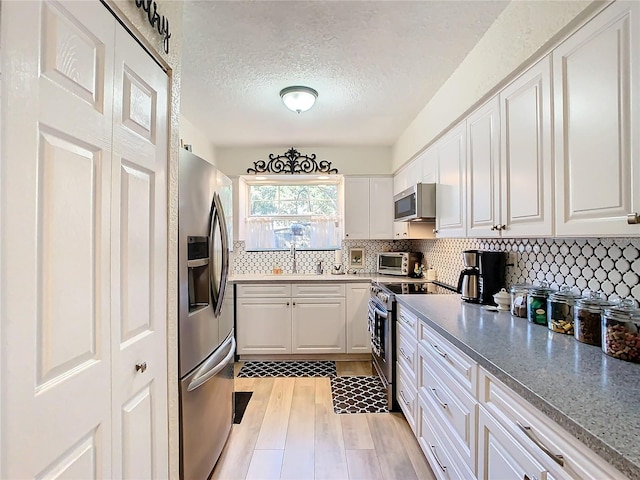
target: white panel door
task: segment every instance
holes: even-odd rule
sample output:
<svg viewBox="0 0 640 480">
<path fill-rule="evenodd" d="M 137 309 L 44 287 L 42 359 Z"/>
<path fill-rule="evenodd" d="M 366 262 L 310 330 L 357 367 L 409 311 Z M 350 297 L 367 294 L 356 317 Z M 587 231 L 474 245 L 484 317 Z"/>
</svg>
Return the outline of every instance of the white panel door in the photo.
<svg viewBox="0 0 640 480">
<path fill-rule="evenodd" d="M 345 177 L 344 181 L 345 191 L 345 219 L 344 236 L 348 239 L 369 239 L 369 217 L 370 213 L 369 204 L 369 177 Z"/>
<path fill-rule="evenodd" d="M 436 143 L 438 151 L 438 181 L 436 206 L 437 210 L 436 223 L 436 232 L 438 237 L 464 237 L 466 232 L 465 176 L 466 168 L 466 126 L 464 122 L 455 127 Z"/>
<path fill-rule="evenodd" d="M 1 216 L 2 288 L 2 465 L 1 478 L 112 478 L 111 443 L 111 412 L 109 230 L 113 55 L 114 19 L 99 2 L 2 2 L 3 91 L 10 94 L 5 101 L 1 185 L 3 211 Z"/>
<path fill-rule="evenodd" d="M 298 354 L 303 353 L 345 353 L 345 298 L 294 298 L 292 304 L 291 328 L 292 334 L 292 353 Z"/>
<path fill-rule="evenodd" d="M 627 214 L 634 212 L 640 213 L 640 137 L 638 133 L 640 110 L 640 4 L 636 2 L 615 2 L 553 51 L 555 110 L 556 206 L 556 234 L 561 235 L 640 235 L 640 224 L 627 224 Z"/>
<path fill-rule="evenodd" d="M 286 354 L 291 353 L 291 298 L 272 298 L 238 297 L 236 305 L 236 327 L 237 351 L 238 355 L 249 354 Z"/>
<path fill-rule="evenodd" d="M 467 118 L 467 150 L 468 154 L 467 175 L 467 232 L 469 237 L 497 237 L 500 233 L 500 206 L 501 202 L 500 191 L 500 164 L 499 160 L 500 150 L 500 106 L 499 99 L 497 95 Z"/>
<path fill-rule="evenodd" d="M 346 353 L 371 353 L 371 339 L 368 330 L 368 302 L 370 295 L 370 283 L 358 284 L 347 283 L 346 288 L 346 338 L 347 344 L 346 349 Z"/>
<path fill-rule="evenodd" d="M 393 200 L 393 182 L 392 177 L 371 177 L 369 181 L 369 239 L 389 239 L 393 238 L 394 211 Z"/>
<path fill-rule="evenodd" d="M 130 35 L 119 27 L 116 33 L 114 92 L 114 137 L 112 171 L 112 278 L 113 452 L 114 478 L 166 478 L 168 474 L 167 377 L 166 338 L 167 216 L 166 174 L 168 141 L 168 77 L 149 55 L 141 49 Z"/>
<path fill-rule="evenodd" d="M 550 74 L 550 59 L 546 57 L 515 80 L 500 93 L 501 113 L 501 203 L 502 207 L 501 220 L 507 229 L 502 231 L 502 236 L 551 236 L 553 227 L 552 216 L 553 197 L 552 192 L 551 119 Z"/>
</svg>

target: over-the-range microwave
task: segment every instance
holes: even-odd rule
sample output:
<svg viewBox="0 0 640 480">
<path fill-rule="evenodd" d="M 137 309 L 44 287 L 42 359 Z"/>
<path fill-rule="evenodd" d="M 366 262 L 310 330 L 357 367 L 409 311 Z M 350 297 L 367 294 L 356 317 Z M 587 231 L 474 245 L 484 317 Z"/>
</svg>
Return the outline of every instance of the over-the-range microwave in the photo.
<svg viewBox="0 0 640 480">
<path fill-rule="evenodd" d="M 436 183 L 418 183 L 394 196 L 394 221 L 409 221 L 419 219 L 435 219 L 436 213 Z"/>
</svg>

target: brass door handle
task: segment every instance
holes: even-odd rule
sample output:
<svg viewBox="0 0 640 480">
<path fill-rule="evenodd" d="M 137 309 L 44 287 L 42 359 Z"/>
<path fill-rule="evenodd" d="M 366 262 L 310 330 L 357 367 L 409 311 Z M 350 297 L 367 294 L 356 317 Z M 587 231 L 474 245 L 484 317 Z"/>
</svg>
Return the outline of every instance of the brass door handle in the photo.
<svg viewBox="0 0 640 480">
<path fill-rule="evenodd" d="M 636 224 L 640 223 L 640 218 L 637 212 L 634 212 L 627 214 L 627 223 L 630 224 Z"/>
</svg>

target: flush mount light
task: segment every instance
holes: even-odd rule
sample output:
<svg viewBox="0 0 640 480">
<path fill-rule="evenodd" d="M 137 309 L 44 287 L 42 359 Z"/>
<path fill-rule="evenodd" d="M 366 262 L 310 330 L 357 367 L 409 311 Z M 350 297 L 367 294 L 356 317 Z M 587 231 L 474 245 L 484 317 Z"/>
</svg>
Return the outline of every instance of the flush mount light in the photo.
<svg viewBox="0 0 640 480">
<path fill-rule="evenodd" d="M 284 88 L 280 92 L 280 96 L 287 107 L 288 108 L 293 111 L 299 113 L 309 110 L 313 106 L 318 95 L 317 91 L 309 87 L 303 86 L 292 86 Z"/>
</svg>

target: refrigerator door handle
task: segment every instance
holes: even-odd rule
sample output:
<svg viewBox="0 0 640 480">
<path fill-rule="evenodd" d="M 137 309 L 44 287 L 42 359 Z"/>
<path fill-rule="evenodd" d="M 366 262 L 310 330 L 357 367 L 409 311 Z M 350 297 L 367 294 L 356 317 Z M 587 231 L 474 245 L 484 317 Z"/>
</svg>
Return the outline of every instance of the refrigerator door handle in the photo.
<svg viewBox="0 0 640 480">
<path fill-rule="evenodd" d="M 192 391 L 196 389 L 218 374 L 229 362 L 235 354 L 236 344 L 234 336 L 232 334 L 220 348 L 219 352 L 225 352 L 225 347 L 230 345 L 229 350 L 222 360 L 220 360 L 220 356 L 224 353 L 213 354 L 209 360 L 205 362 L 205 363 L 194 376 L 187 388 L 187 391 Z"/>
<path fill-rule="evenodd" d="M 214 193 L 211 210 L 210 233 L 210 255 L 213 265 L 211 269 L 212 291 L 214 313 L 217 318 L 220 314 L 225 293 L 228 274 L 228 264 L 229 260 L 228 256 L 229 252 L 228 245 L 227 231 L 222 204 L 218 193 Z M 213 257 L 218 241 L 221 255 L 220 258 L 220 265 L 217 265 Z M 216 277 L 219 271 L 219 278 Z"/>
</svg>

